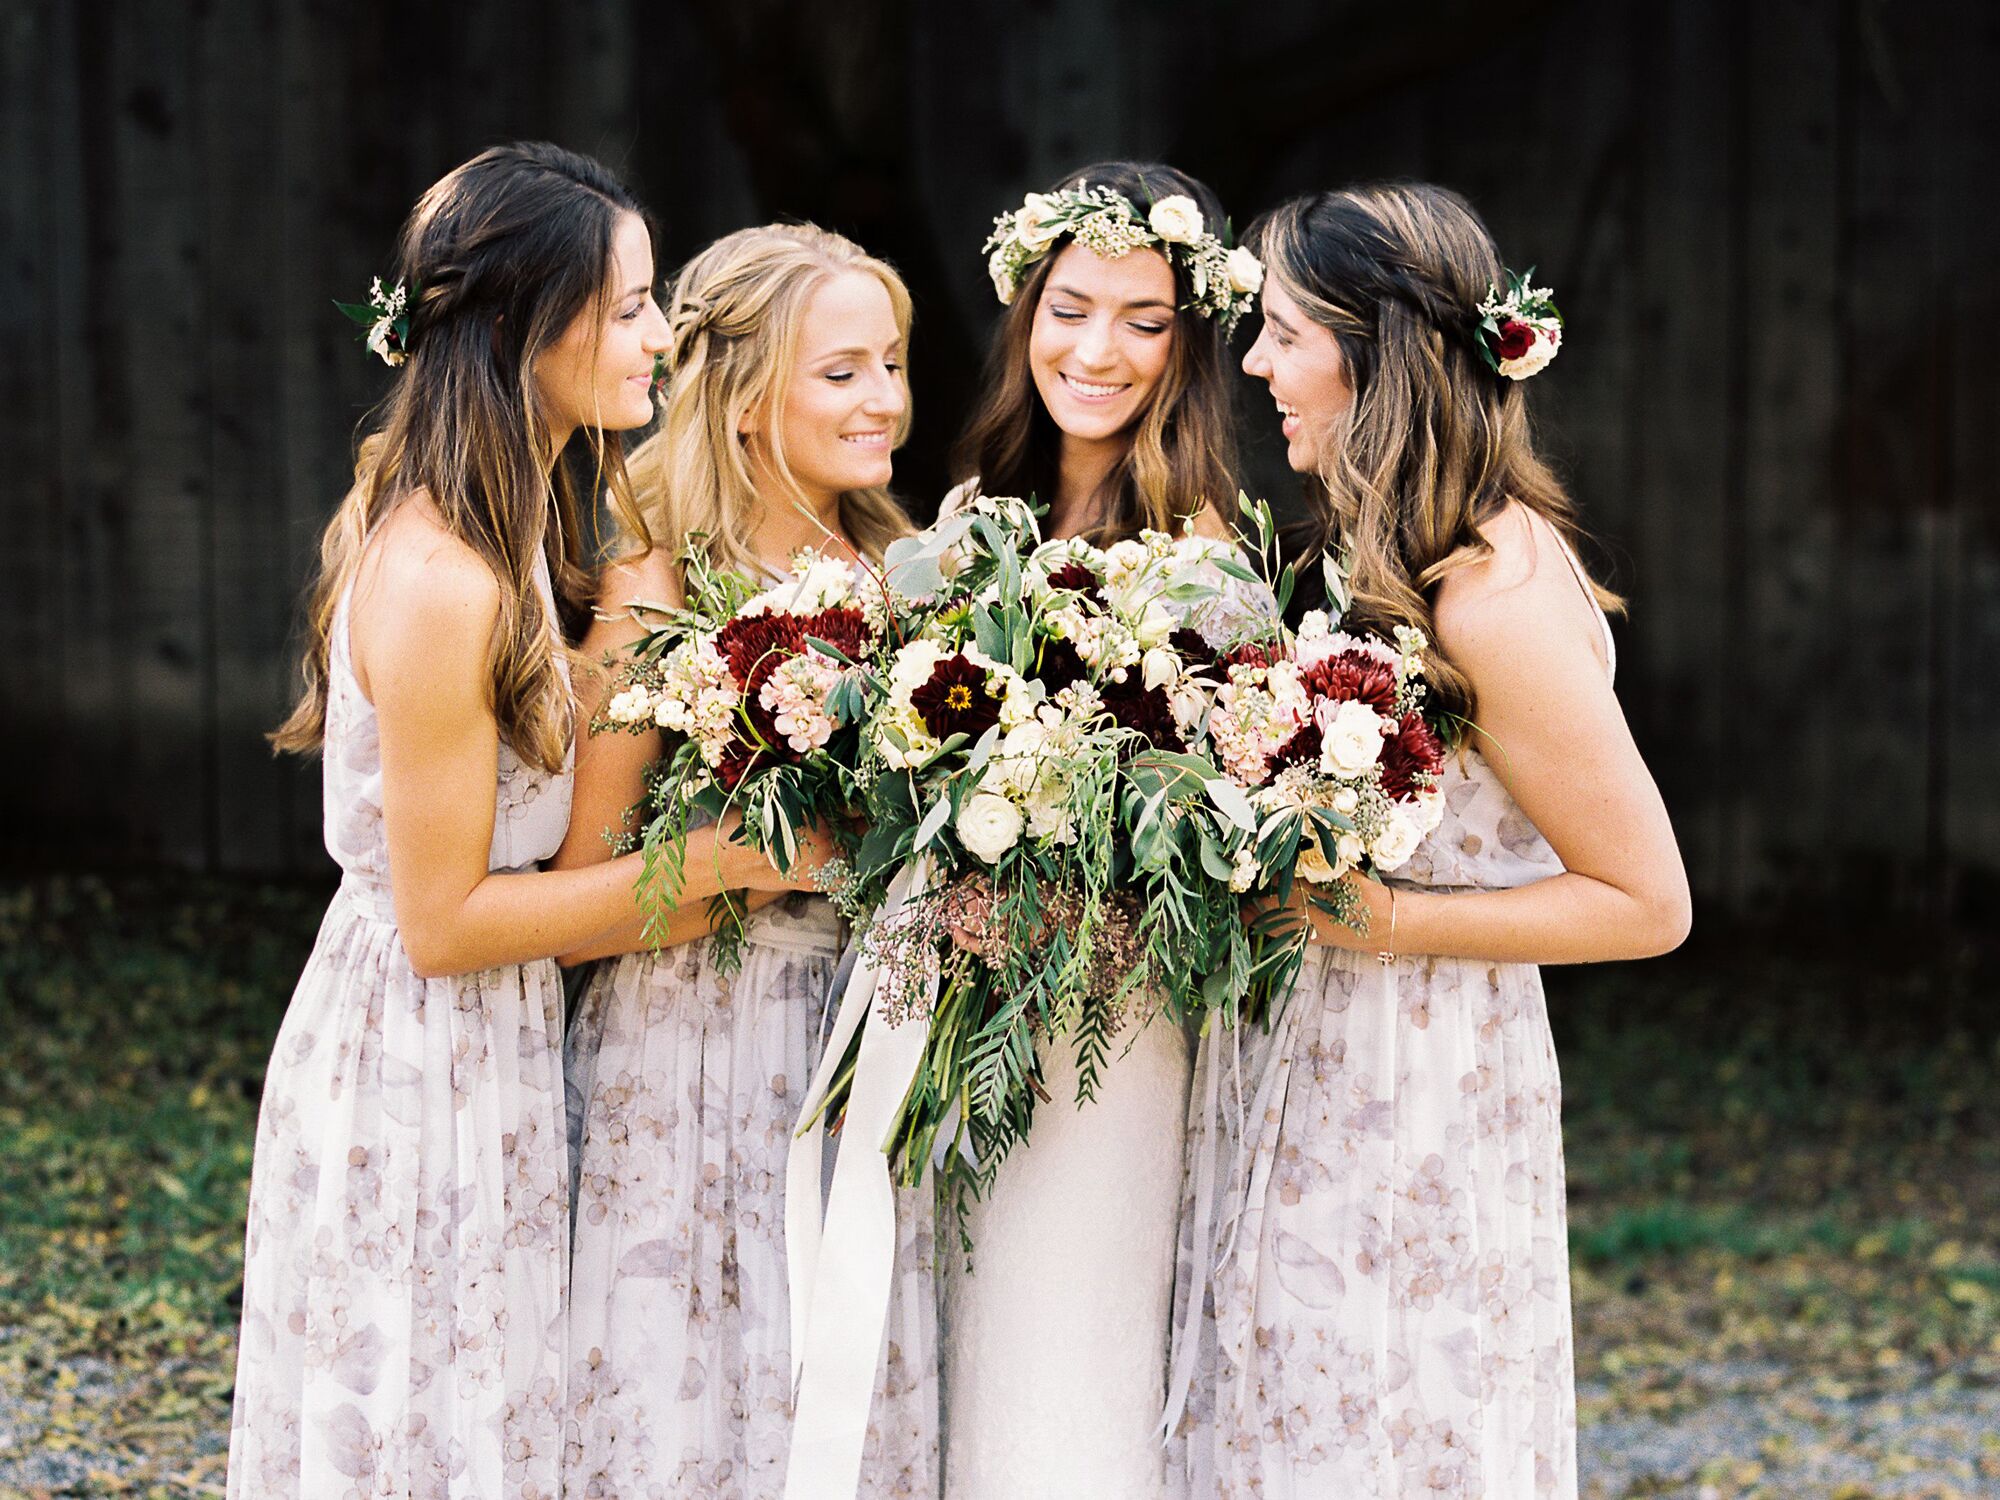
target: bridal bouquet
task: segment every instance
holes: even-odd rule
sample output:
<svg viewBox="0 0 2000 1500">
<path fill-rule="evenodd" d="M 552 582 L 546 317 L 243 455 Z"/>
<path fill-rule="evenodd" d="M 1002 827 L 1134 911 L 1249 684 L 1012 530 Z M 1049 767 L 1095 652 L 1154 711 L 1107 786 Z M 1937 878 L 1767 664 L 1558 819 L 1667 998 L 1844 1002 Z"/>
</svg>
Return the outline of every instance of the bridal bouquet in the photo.
<svg viewBox="0 0 2000 1500">
<path fill-rule="evenodd" d="M 885 563 L 900 646 L 884 651 L 854 774 L 870 824 L 839 900 L 852 914 L 876 913 L 863 943 L 887 993 L 880 1014 L 892 1026 L 920 1016 L 928 1028 L 922 1057 L 886 1144 L 906 1185 L 919 1177 L 941 1140 L 967 1148 L 951 1159 L 982 1180 L 1028 1126 L 1041 1089 L 1035 1039 L 1075 1049 L 1081 1099 L 1089 1099 L 1117 1034 L 1136 1009 L 1164 1006 L 1177 1017 L 1241 1004 L 1258 972 L 1225 851 L 1254 837 L 1258 817 L 1248 792 L 1197 750 L 1224 678 L 1219 666 L 1242 637 L 1267 638 L 1275 627 L 1254 601 L 1255 578 L 1230 544 L 1150 532 L 1103 550 L 1077 540 L 1042 542 L 1032 508 L 1020 500 L 982 496 L 923 535 L 892 546 Z M 823 1108 L 838 1120 L 862 1040 L 856 1031 Z"/>
<path fill-rule="evenodd" d="M 684 886 L 686 842 L 690 828 L 738 808 L 746 840 L 787 870 L 797 856 L 799 834 L 813 822 L 835 827 L 854 804 L 860 723 L 868 701 L 868 662 L 883 637 L 884 598 L 880 585 L 840 560 L 805 549 L 795 557 L 790 578 L 760 592 L 742 575 L 712 568 L 699 547 L 685 561 L 688 601 L 682 608 L 643 607 L 649 627 L 593 729 L 664 732 L 665 749 L 647 773 L 643 829 L 636 842 L 645 855 L 641 884 L 648 942 L 656 941 Z M 739 955 L 745 911 L 726 893 L 715 900 L 724 965 Z"/>
<path fill-rule="evenodd" d="M 1231 848 L 1234 887 L 1240 891 L 1268 890 L 1285 900 L 1295 879 L 1306 881 L 1308 903 L 1352 926 L 1358 915 L 1358 901 L 1344 880 L 1352 871 L 1379 877 L 1400 869 L 1443 816 L 1443 797 L 1437 786 L 1445 755 L 1444 737 L 1426 713 L 1425 636 L 1409 626 L 1395 629 L 1393 643 L 1371 635 L 1346 633 L 1325 611 L 1310 611 L 1295 632 L 1239 651 L 1231 658 L 1208 721 L 1209 742 L 1222 770 L 1247 796 L 1257 813 L 1256 834 Z M 1303 955 L 1306 936 L 1303 924 L 1292 923 L 1291 943 L 1281 951 L 1284 977 L 1267 988 L 1282 993 Z M 1328 560 L 1329 601 L 1344 609 L 1346 595 L 1339 569 Z"/>
</svg>

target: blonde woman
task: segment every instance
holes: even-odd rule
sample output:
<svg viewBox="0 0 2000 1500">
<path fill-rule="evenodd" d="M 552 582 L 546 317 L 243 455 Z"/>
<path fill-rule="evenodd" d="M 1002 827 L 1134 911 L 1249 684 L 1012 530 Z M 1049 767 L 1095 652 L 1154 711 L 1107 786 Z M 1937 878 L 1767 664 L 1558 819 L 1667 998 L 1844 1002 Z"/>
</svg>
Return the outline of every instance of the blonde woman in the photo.
<svg viewBox="0 0 2000 1500">
<path fill-rule="evenodd" d="M 566 1047 L 572 1138 L 579 1162 L 566 1487 L 574 1494 L 775 1497 L 784 1489 L 792 1395 L 782 1193 L 786 1153 L 812 1066 L 840 932 L 827 898 L 809 893 L 827 844 L 819 840 L 785 877 L 722 827 L 691 836 L 685 890 L 667 947 L 642 950 L 637 923 L 570 958 L 616 955 L 590 982 Z M 741 230 L 706 249 L 679 274 L 670 301 L 670 387 L 660 428 L 633 456 L 632 473 L 653 545 L 606 569 L 584 655 L 596 659 L 630 646 L 633 602 L 678 602 L 684 549 L 699 536 L 716 564 L 752 575 L 777 575 L 804 546 L 874 560 L 909 525 L 886 489 L 910 413 L 905 368 L 910 298 L 893 270 L 841 237 L 804 225 Z M 899 1211 L 898 1295 L 890 1312 L 864 1468 L 863 1495 L 928 1494 L 936 1483 L 936 1387 L 929 1212 L 916 1194 Z M 609 858 L 604 830 L 625 825 L 658 737 L 602 734 L 579 745 L 573 825 L 555 863 L 572 868 Z M 704 915 L 708 896 L 747 887 L 753 911 L 738 973 L 721 973 Z M 583 690 L 587 713 L 605 691 L 602 681 Z"/>
<path fill-rule="evenodd" d="M 1537 965 L 1642 957 L 1676 946 L 1689 923 L 1687 886 L 1671 825 L 1614 697 L 1607 594 L 1578 561 L 1575 510 L 1531 443 L 1523 378 L 1543 362 L 1484 345 L 1480 304 L 1509 287 L 1488 230 L 1459 196 L 1415 183 L 1304 196 L 1254 225 L 1249 241 L 1266 262 L 1262 329 L 1243 366 L 1271 389 L 1292 469 L 1320 480 L 1316 553 L 1336 541 L 1350 554 L 1351 622 L 1381 632 L 1407 625 L 1426 632 L 1436 701 L 1476 726 L 1442 775 L 1444 818 L 1389 884 L 1355 881 L 1368 918 L 1360 932 L 1309 912 L 1315 947 L 1273 1030 L 1205 1038 L 1196 1068 L 1221 1070 L 1242 1099 L 1200 1120 L 1192 1136 L 1179 1344 L 1193 1378 L 1176 1441 L 1190 1493 L 1205 1497 L 1457 1497 L 1574 1500 L 1575 1424 L 1558 1077 Z M 1222 1184 L 1217 1213 L 1200 1211 L 1206 1182 Z"/>
</svg>

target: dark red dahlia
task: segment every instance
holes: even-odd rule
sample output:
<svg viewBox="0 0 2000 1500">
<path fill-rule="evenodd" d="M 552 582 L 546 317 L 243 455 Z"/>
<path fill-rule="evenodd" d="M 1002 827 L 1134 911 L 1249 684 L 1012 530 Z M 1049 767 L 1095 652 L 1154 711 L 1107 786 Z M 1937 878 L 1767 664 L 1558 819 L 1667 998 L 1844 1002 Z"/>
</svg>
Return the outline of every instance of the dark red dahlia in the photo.
<svg viewBox="0 0 2000 1500">
<path fill-rule="evenodd" d="M 773 717 L 760 701 L 762 686 L 782 663 L 804 652 L 809 638 L 826 642 L 851 658 L 861 652 L 868 630 L 860 609 L 850 606 L 839 606 L 808 615 L 773 612 L 730 620 L 716 635 L 716 645 L 741 688 L 746 713 L 757 732 L 773 751 L 789 759 L 797 759 L 775 727 Z"/>
<path fill-rule="evenodd" d="M 1100 694 L 1106 711 L 1117 725 L 1140 732 L 1156 748 L 1180 751 L 1186 747 L 1173 714 L 1170 701 L 1162 688 L 1147 688 L 1137 670 L 1128 668 L 1125 682 L 1108 681 L 1100 686 Z"/>
<path fill-rule="evenodd" d="M 1169 638 L 1169 646 L 1186 664 L 1191 671 L 1216 666 L 1219 656 L 1197 630 L 1184 626 L 1174 629 Z"/>
<path fill-rule="evenodd" d="M 1381 753 L 1380 764 L 1384 791 L 1393 799 L 1404 800 L 1416 790 L 1416 778 L 1420 775 L 1434 777 L 1442 770 L 1445 748 L 1436 733 L 1420 714 L 1413 711 L 1404 715 L 1395 734 L 1386 740 Z"/>
<path fill-rule="evenodd" d="M 1275 654 L 1263 644 L 1255 642 L 1245 642 L 1233 648 L 1221 658 L 1224 667 L 1247 666 L 1266 668 L 1274 664 Z"/>
<path fill-rule="evenodd" d="M 1047 581 L 1052 588 L 1069 590 L 1095 595 L 1099 592 L 1100 580 L 1088 567 L 1079 562 L 1072 561 L 1051 572 Z"/>
<path fill-rule="evenodd" d="M 1300 682 L 1310 696 L 1335 701 L 1361 701 L 1385 716 L 1394 713 L 1396 699 L 1396 684 L 1394 670 L 1366 651 L 1347 649 L 1323 659 L 1301 673 Z"/>
<path fill-rule="evenodd" d="M 1072 643 L 1063 638 L 1053 637 L 1044 641 L 1035 675 L 1044 685 L 1049 696 L 1088 677 L 1088 669 Z"/>
<path fill-rule="evenodd" d="M 1314 720 L 1308 720 L 1272 756 L 1270 766 L 1272 774 L 1289 766 L 1301 764 L 1317 764 L 1323 748 L 1322 734 Z"/>
<path fill-rule="evenodd" d="M 958 653 L 939 662 L 928 680 L 911 694 L 911 703 L 932 736 L 941 741 L 961 732 L 974 740 L 999 721 L 999 702 L 987 692 L 987 672 Z"/>
<path fill-rule="evenodd" d="M 1503 361 L 1515 360 L 1523 357 L 1532 349 L 1536 338 L 1536 330 L 1531 324 L 1518 320 L 1510 319 L 1500 323 L 1497 341 L 1497 357 Z"/>
</svg>

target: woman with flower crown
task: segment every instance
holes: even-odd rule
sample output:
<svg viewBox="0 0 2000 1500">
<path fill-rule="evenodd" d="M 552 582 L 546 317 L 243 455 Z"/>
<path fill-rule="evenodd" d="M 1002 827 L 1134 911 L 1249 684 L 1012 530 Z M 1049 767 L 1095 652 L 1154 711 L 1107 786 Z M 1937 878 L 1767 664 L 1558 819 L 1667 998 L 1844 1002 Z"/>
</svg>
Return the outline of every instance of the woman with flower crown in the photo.
<svg viewBox="0 0 2000 1500">
<path fill-rule="evenodd" d="M 828 897 L 807 892 L 831 845 L 818 835 L 786 876 L 720 826 L 691 834 L 674 928 L 658 952 L 643 945 L 638 921 L 569 957 L 617 956 L 591 978 L 567 1043 L 572 1140 L 578 1167 L 566 1485 L 573 1495 L 778 1497 L 785 1485 L 793 1392 L 782 1195 L 786 1157 L 810 1075 L 841 932 Z M 585 656 L 613 657 L 643 634 L 631 606 L 681 602 L 685 550 L 698 542 L 714 565 L 751 577 L 782 576 L 800 548 L 872 564 L 910 524 L 888 492 L 894 452 L 910 425 L 905 361 L 912 304 L 897 273 L 842 237 L 808 226 L 771 225 L 730 234 L 703 251 L 677 277 L 670 301 L 669 383 L 660 429 L 635 453 L 631 470 L 648 527 L 604 574 Z M 937 1468 L 935 1309 L 928 1188 L 900 1204 L 896 1275 L 862 1472 L 863 1496 L 933 1493 Z M 659 734 L 600 733 L 579 747 L 575 816 L 556 866 L 588 869 L 609 858 L 606 829 L 630 829 Z M 747 886 L 752 894 L 739 967 L 725 963 L 702 914 L 709 896 Z M 609 684 L 595 679 L 584 698 L 593 708 Z"/>
<path fill-rule="evenodd" d="M 1114 1044 L 1093 1102 L 1079 1108 L 1072 1048 L 1045 1048 L 1042 1081 L 1049 1097 L 1027 1138 L 1007 1156 L 986 1196 L 967 1207 L 971 1255 L 949 1257 L 944 1308 L 945 1493 L 952 1500 L 1163 1496 L 1168 1481 L 1158 1427 L 1165 1377 L 1175 1225 L 1190 1064 L 1188 1036 L 1168 1016 L 1140 1012 Z M 997 222 L 988 266 L 1005 312 L 994 343 L 985 392 L 960 450 L 967 479 L 945 502 L 947 512 L 973 494 L 1034 496 L 1049 507 L 1043 531 L 1109 546 L 1146 528 L 1226 537 L 1234 515 L 1233 445 L 1224 359 L 1228 332 L 1256 289 L 1257 262 L 1224 244 L 1221 209 L 1205 186 L 1169 167 L 1118 162 L 1087 167 Z M 1137 685 L 1126 710 L 1142 717 L 1148 708 Z M 1242 608 L 1268 611 L 1269 600 L 1246 599 Z"/>
<path fill-rule="evenodd" d="M 1467 728 L 1441 779 L 1441 820 L 1388 884 L 1350 879 L 1360 910 L 1352 926 L 1302 908 L 1314 946 L 1272 1029 L 1204 1038 L 1196 1070 L 1218 1070 L 1220 1108 L 1200 1113 L 1191 1135 L 1171 1421 L 1176 1459 L 1195 1497 L 1575 1497 L 1574 1412 L 1558 1077 L 1536 964 L 1635 958 L 1673 948 L 1688 929 L 1688 894 L 1674 833 L 1612 693 L 1613 642 L 1603 611 L 1618 604 L 1581 566 L 1574 507 L 1533 450 L 1522 384 L 1560 349 L 1560 321 L 1547 292 L 1505 274 L 1487 229 L 1461 197 L 1430 185 L 1394 185 L 1303 196 L 1266 215 L 1249 237 L 1267 265 L 1262 329 L 1243 366 L 1271 388 L 1293 470 L 1317 478 L 1318 513 L 1307 551 L 1346 553 L 1351 626 L 1384 634 L 1411 626 L 1433 641 L 1425 667 L 1433 693 Z"/>
<path fill-rule="evenodd" d="M 362 445 L 354 485 L 326 532 L 311 603 L 305 694 L 274 743 L 324 753 L 325 842 L 344 873 L 282 1025 L 267 1075 L 253 1163 L 227 1494 L 247 1500 L 366 1495 L 553 1497 L 558 1493 L 569 1219 L 559 1054 L 563 991 L 553 956 L 619 926 L 635 911 L 636 856 L 584 870 L 537 873 L 567 827 L 574 713 L 557 603 L 583 604 L 577 502 L 560 455 L 583 432 L 615 497 L 627 494 L 614 434 L 651 420 L 651 372 L 667 328 L 652 295 L 651 235 L 637 203 L 598 163 L 551 146 L 533 143 L 486 150 L 428 189 L 402 229 L 399 283 L 357 309 L 371 349 L 400 370 L 378 431 Z"/>
</svg>

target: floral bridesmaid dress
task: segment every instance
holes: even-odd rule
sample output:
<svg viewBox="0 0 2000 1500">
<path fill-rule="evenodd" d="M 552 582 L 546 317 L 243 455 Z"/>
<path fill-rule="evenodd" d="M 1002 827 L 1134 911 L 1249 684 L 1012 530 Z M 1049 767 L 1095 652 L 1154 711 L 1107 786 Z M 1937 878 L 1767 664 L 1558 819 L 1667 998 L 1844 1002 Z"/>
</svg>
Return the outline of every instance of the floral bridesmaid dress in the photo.
<svg viewBox="0 0 2000 1500">
<path fill-rule="evenodd" d="M 793 1406 L 784 1208 L 785 1161 L 814 1065 L 840 942 L 839 924 L 827 897 L 796 892 L 750 915 L 740 970 L 722 974 L 713 939 L 603 963 L 586 991 L 566 1045 L 571 1139 L 578 1165 L 565 1483 L 577 1500 L 635 1500 L 698 1495 L 707 1500 L 775 1500 L 784 1490 Z M 898 1194 L 896 1271 L 858 1493 L 865 1498 L 937 1493 L 937 1366 L 931 1188 Z"/>
<path fill-rule="evenodd" d="M 348 648 L 349 596 L 342 596 L 332 625 L 323 772 L 326 846 L 344 873 L 276 1040 L 259 1117 L 246 1240 L 243 1307 L 227 1491 L 232 1500 L 339 1500 L 380 1494 L 435 1500 L 551 1500 L 558 1494 L 568 1213 L 560 1064 L 563 989 L 553 960 L 429 980 L 413 973 L 394 919 L 382 811 L 382 774 L 375 713 L 354 679 Z M 568 825 L 571 776 L 526 766 L 502 743 L 489 869 L 516 872 L 554 854 Z M 546 564 L 536 579 L 548 603 Z"/>
<path fill-rule="evenodd" d="M 1558 1069 L 1536 966 L 1419 956 L 1392 962 L 1316 945 L 1271 1031 L 1211 1032 L 1197 1057 L 1177 1294 L 1175 1366 L 1188 1387 L 1173 1439 L 1174 1458 L 1193 1500 L 1406 1500 L 1573 1500 L 1576 1493 L 1572 1343 Z M 1509 889 L 1562 873 L 1562 863 L 1477 751 L 1468 747 L 1446 765 L 1443 821 L 1390 883 L 1407 888 L 1468 891 Z"/>
</svg>

